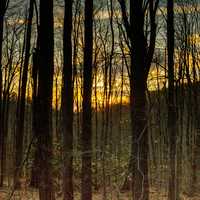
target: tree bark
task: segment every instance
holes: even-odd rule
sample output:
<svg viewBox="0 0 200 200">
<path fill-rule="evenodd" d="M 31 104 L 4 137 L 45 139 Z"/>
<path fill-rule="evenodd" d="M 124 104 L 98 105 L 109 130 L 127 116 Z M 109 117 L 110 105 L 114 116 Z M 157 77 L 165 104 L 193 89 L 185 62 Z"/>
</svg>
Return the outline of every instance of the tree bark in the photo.
<svg viewBox="0 0 200 200">
<path fill-rule="evenodd" d="M 168 128 L 169 142 L 170 164 L 169 185 L 169 197 L 168 195 L 169 200 L 176 200 L 176 171 L 176 130 L 176 119 L 175 98 L 174 77 L 174 0 L 168 0 L 167 5 L 167 39 L 168 59 L 168 85 L 169 83 L 168 90 Z"/>
<path fill-rule="evenodd" d="M 3 138 L 2 121 L 2 52 L 3 36 L 3 27 L 4 17 L 0 12 L 0 149 L 1 161 L 0 159 L 1 164 L 0 179 L 0 187 L 4 186 L 3 185 L 3 174 L 4 172 L 2 170 L 2 162 L 3 162 L 2 158 L 3 146 L 3 142 L 4 138 Z"/>
<path fill-rule="evenodd" d="M 5 138 L 3 126 L 4 126 L 3 108 L 3 88 L 2 71 L 2 60 L 3 46 L 3 42 L 4 24 L 4 18 L 6 10 L 7 10 L 8 2 L 7 0 L 1 0 L 0 3 L 0 157 L 1 155 L 0 164 L 0 187 L 4 186 L 3 185 L 4 177 L 4 172 L 5 174 L 3 167 L 4 169 L 4 150 Z"/>
<path fill-rule="evenodd" d="M 35 138 L 37 135 L 37 116 L 38 112 L 37 111 L 38 105 L 37 101 L 38 91 L 37 92 L 38 86 L 38 76 L 39 58 L 39 47 L 38 41 L 39 43 L 39 37 L 37 40 L 37 46 L 34 51 L 32 57 L 33 61 L 32 66 L 32 77 L 33 81 L 32 94 L 32 136 Z M 33 187 L 38 188 L 39 184 L 39 178 L 38 174 L 39 170 L 38 159 L 38 150 L 36 146 L 36 149 L 34 153 L 34 160 L 32 165 L 31 178 L 30 186 Z"/>
<path fill-rule="evenodd" d="M 63 185 L 64 199 L 67 200 L 73 200 L 73 82 L 72 59 L 72 8 L 72 4 L 73 4 L 72 0 L 65 0 L 65 13 L 64 20 L 63 43 L 63 54 L 64 62 L 63 69 L 62 92 L 62 121 L 63 135 L 64 165 L 64 181 Z"/>
<path fill-rule="evenodd" d="M 92 69 L 93 47 L 93 0 L 85 0 L 85 19 L 84 23 L 85 27 L 85 31 L 84 36 L 85 34 L 84 53 L 84 70 L 83 79 L 84 77 L 83 84 L 83 105 L 82 138 L 82 166 L 81 189 L 81 199 L 84 200 L 92 200 L 92 171 L 91 167 L 92 155 L 92 110 L 91 106 L 92 84 Z"/>
<path fill-rule="evenodd" d="M 149 200 L 149 192 L 148 169 L 148 153 L 149 149 L 148 138 L 147 113 L 147 102 L 146 98 L 147 80 L 154 52 L 155 47 L 156 33 L 156 27 L 155 18 L 159 0 L 153 1 L 154 0 L 149 0 L 144 3 L 144 2 L 140 0 L 136 0 L 130 1 L 130 21 L 128 18 L 126 10 L 126 4 L 124 0 L 119 0 L 121 8 L 123 21 L 126 32 L 130 42 L 131 65 L 130 68 L 130 101 L 131 111 L 132 133 L 132 143 L 131 156 L 129 166 L 130 170 L 132 173 L 132 183 L 133 199 L 138 200 L 140 199 L 145 200 Z M 144 31 L 145 13 L 148 7 L 149 14 L 150 18 L 150 30 L 149 43 Z M 146 2 L 147 7 L 143 6 Z"/>
<path fill-rule="evenodd" d="M 147 81 L 147 77 L 145 74 L 145 59 L 147 56 L 145 40 L 144 33 L 144 15 L 142 5 L 142 1 L 137 1 L 137 0 L 131 3 L 131 14 L 130 22 L 133 31 L 131 37 L 131 66 L 130 89 L 131 94 L 130 99 L 131 112 L 132 132 L 132 153 L 131 157 L 132 163 L 132 183 L 133 199 L 139 200 L 140 199 L 145 200 L 149 200 L 149 193 L 148 170 L 148 141 L 147 118 L 147 104 L 146 97 Z"/>
<path fill-rule="evenodd" d="M 24 131 L 24 127 L 25 109 L 26 93 L 28 74 L 28 69 L 30 54 L 31 38 L 32 24 L 33 12 L 34 4 L 33 0 L 30 0 L 29 9 L 29 13 L 27 21 L 28 21 L 27 28 L 26 27 L 25 46 L 25 56 L 24 63 L 22 71 L 22 79 L 21 90 L 19 100 L 19 110 L 17 120 L 16 134 L 15 159 L 15 177 L 14 184 L 17 186 L 19 184 L 18 182 L 20 174 L 20 167 L 23 157 L 23 147 Z"/>
<path fill-rule="evenodd" d="M 54 28 L 53 21 L 53 0 L 46 1 L 40 0 L 40 19 L 39 42 L 39 69 L 38 92 L 38 109 L 37 120 L 38 128 L 37 133 L 37 140 L 39 156 L 38 160 L 40 172 L 39 175 L 39 196 L 40 200 L 53 200 L 54 198 L 53 186 L 52 173 L 52 166 L 51 162 L 52 158 L 52 97 L 53 77 L 54 55 L 54 35 L 53 26 Z"/>
</svg>

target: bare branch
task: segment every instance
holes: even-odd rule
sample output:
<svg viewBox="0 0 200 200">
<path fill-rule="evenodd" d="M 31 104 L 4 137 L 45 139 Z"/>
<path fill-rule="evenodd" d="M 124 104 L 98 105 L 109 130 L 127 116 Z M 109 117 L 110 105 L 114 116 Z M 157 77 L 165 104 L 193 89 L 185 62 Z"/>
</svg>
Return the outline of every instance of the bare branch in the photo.
<svg viewBox="0 0 200 200">
<path fill-rule="evenodd" d="M 130 29 L 130 24 L 128 19 L 127 12 L 126 4 L 124 0 L 118 0 L 121 8 L 122 16 L 125 29 L 126 29 L 127 35 L 130 40 L 131 36 L 131 29 L 130 31 L 131 27 Z"/>
</svg>

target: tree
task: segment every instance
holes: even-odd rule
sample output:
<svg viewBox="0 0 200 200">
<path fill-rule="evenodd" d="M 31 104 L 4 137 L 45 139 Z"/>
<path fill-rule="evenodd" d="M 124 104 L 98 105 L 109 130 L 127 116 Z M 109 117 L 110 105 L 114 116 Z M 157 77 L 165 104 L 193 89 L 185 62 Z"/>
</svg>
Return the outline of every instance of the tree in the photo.
<svg viewBox="0 0 200 200">
<path fill-rule="evenodd" d="M 4 160 L 3 161 L 4 155 L 3 156 L 4 149 L 3 151 L 4 145 L 3 146 L 4 137 L 4 133 L 2 129 L 2 125 L 3 121 L 2 116 L 2 93 L 3 89 L 2 76 L 2 57 L 3 41 L 4 23 L 4 19 L 5 13 L 7 9 L 9 1 L 10 0 L 1 0 L 0 5 L 0 154 L 1 158 L 0 163 L 1 161 L 0 183 L 0 187 L 4 186 L 3 185 L 3 173 L 5 173 L 1 170 L 3 170 L 3 166 Z"/>
<path fill-rule="evenodd" d="M 64 182 L 63 186 L 64 198 L 66 200 L 73 200 L 73 83 L 72 60 L 72 7 L 73 1 L 71 0 L 65 0 L 64 22 L 63 41 L 63 58 L 64 60 L 63 65 L 63 69 L 62 92 L 62 106 L 61 104 L 62 112 L 62 125 L 63 139 L 64 166 L 64 171 L 63 180 Z"/>
<path fill-rule="evenodd" d="M 52 96 L 53 76 L 54 54 L 54 28 L 53 21 L 54 23 L 53 16 L 53 0 L 49 0 L 48 2 L 41 0 L 40 3 L 40 19 L 39 42 L 39 66 L 38 89 L 38 101 L 37 99 L 38 106 L 37 111 L 41 113 L 37 114 L 37 146 L 39 154 L 38 155 L 38 160 L 40 172 L 39 173 L 39 194 L 40 200 L 53 200 L 54 196 L 52 178 L 52 168 L 51 164 L 52 156 Z"/>
<path fill-rule="evenodd" d="M 37 135 L 37 126 L 38 128 L 37 119 L 37 114 L 39 114 L 37 109 L 38 107 L 37 99 L 38 79 L 39 54 L 39 50 L 38 45 L 39 38 L 37 42 L 37 46 L 34 50 L 32 57 L 32 78 L 33 82 L 32 91 L 32 134 L 34 139 Z M 39 152 L 37 146 L 36 149 L 34 153 L 34 161 L 32 165 L 31 178 L 30 186 L 33 187 L 38 188 L 39 184 L 39 178 L 38 174 L 39 170 L 38 161 L 38 156 Z"/>
<path fill-rule="evenodd" d="M 168 130 L 170 150 L 170 165 L 169 186 L 169 200 L 173 200 L 177 199 L 176 188 L 176 160 L 175 162 L 176 156 L 176 113 L 175 102 L 175 98 L 174 93 L 175 95 L 174 80 L 174 0 L 168 0 L 167 3 L 167 39 L 168 59 Z"/>
<path fill-rule="evenodd" d="M 26 92 L 28 75 L 28 70 L 30 54 L 31 41 L 32 23 L 33 14 L 34 8 L 34 0 L 30 0 L 29 7 L 29 12 L 27 20 L 28 23 L 27 24 L 25 35 L 25 55 L 22 72 L 21 92 L 18 94 L 20 95 L 18 99 L 19 106 L 19 110 L 17 113 L 16 141 L 15 152 L 15 167 L 16 165 L 15 174 L 15 182 L 14 180 L 16 187 L 18 184 L 18 180 L 20 173 L 19 171 L 23 156 L 23 149 L 24 129 L 25 109 L 26 96 Z"/>
<path fill-rule="evenodd" d="M 91 167 L 92 153 L 92 110 L 91 106 L 92 84 L 92 71 L 93 49 L 93 0 L 85 0 L 85 15 L 84 24 L 85 28 L 84 33 L 85 38 L 84 45 L 84 61 L 83 84 L 83 110 L 82 117 L 83 115 L 82 122 L 82 175 L 81 179 L 82 183 L 81 188 L 81 199 L 84 200 L 91 200 L 92 198 L 92 171 Z"/>
<path fill-rule="evenodd" d="M 131 61 L 130 68 L 130 101 L 131 111 L 132 133 L 132 145 L 130 163 L 130 169 L 132 173 L 132 181 L 133 199 L 138 200 L 140 199 L 145 200 L 149 200 L 149 191 L 148 168 L 148 136 L 147 113 L 147 102 L 146 98 L 147 80 L 153 56 L 155 47 L 156 33 L 156 27 L 155 18 L 159 0 L 150 0 L 146 1 L 136 0 L 130 0 L 130 21 L 127 15 L 126 4 L 124 0 L 119 0 L 121 8 L 123 21 L 126 32 L 130 42 L 130 57 Z M 150 25 L 150 37 L 149 44 L 146 36 L 144 27 L 145 23 L 145 14 L 148 8 L 149 9 Z"/>
</svg>

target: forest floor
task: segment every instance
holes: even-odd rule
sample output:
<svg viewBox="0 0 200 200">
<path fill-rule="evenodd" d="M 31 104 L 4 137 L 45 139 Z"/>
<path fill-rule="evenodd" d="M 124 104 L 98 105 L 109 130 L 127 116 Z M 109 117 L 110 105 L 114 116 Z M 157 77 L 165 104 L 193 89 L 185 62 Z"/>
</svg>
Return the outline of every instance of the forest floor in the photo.
<svg viewBox="0 0 200 200">
<path fill-rule="evenodd" d="M 10 194 L 12 193 L 12 190 L 11 190 L 7 188 L 4 188 L 0 190 L 0 200 L 39 200 L 38 194 L 37 190 L 36 190 L 29 188 L 25 190 L 19 190 L 15 191 L 11 198 Z M 108 200 L 131 200 L 131 193 L 127 192 L 128 193 L 120 193 L 116 191 L 107 191 L 107 195 L 108 194 L 106 198 Z M 167 194 L 164 192 L 155 190 L 151 190 L 150 195 L 150 200 L 167 200 Z M 200 194 L 196 195 L 193 197 L 189 197 L 186 195 L 181 194 L 180 196 L 180 200 L 200 200 Z M 93 200 L 101 200 L 105 199 L 103 196 L 103 192 L 100 191 L 93 194 Z M 75 196 L 74 200 L 80 200 L 80 193 L 76 193 Z M 61 197 L 56 197 L 56 200 L 60 200 L 63 198 Z"/>
</svg>

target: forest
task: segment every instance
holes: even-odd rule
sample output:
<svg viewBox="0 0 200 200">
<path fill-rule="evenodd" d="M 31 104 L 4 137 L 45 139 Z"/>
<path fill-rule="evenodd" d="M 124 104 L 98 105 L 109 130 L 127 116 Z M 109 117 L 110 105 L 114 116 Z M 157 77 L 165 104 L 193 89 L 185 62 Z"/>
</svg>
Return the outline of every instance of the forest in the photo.
<svg viewBox="0 0 200 200">
<path fill-rule="evenodd" d="M 200 200 L 200 12 L 200 0 L 194 0 L 45 0 L 0 0 L 0 200 L 189 200 Z"/>
</svg>

